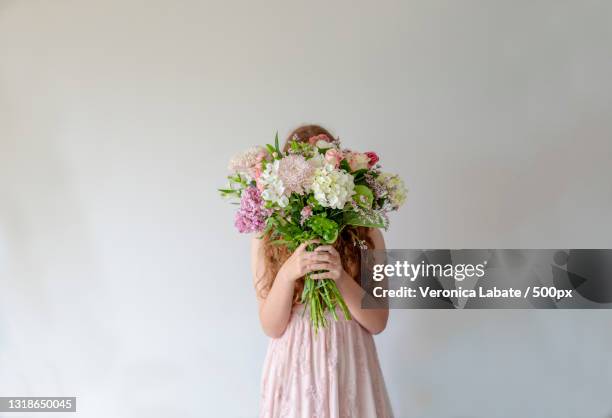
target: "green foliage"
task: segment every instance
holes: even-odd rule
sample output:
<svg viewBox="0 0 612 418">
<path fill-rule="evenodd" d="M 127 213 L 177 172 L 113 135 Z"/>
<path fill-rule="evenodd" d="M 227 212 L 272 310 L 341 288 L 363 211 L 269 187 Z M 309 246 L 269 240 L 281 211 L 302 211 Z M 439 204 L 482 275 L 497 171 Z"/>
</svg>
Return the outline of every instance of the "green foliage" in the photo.
<svg viewBox="0 0 612 418">
<path fill-rule="evenodd" d="M 279 141 L 278 132 L 276 132 L 274 140 L 274 145 L 267 144 L 265 145 L 266 149 L 271 156 L 275 159 L 280 159 L 284 156 L 280 148 Z"/>
<path fill-rule="evenodd" d="M 309 274 L 305 280 L 301 301 L 310 310 L 310 319 L 316 335 L 319 328 L 327 326 L 327 320 L 325 313 L 328 309 L 336 322 L 338 320 L 338 316 L 336 312 L 336 307 L 339 307 L 343 314 L 346 320 L 352 320 L 350 312 L 340 292 L 337 287 L 336 282 L 330 279 L 317 280 L 311 279 Z"/>
<path fill-rule="evenodd" d="M 314 215 L 308 219 L 306 223 L 319 238 L 325 243 L 330 244 L 335 242 L 338 236 L 339 230 L 340 229 L 338 223 L 328 218 L 323 214 L 320 215 Z"/>
<path fill-rule="evenodd" d="M 241 194 L 241 190 L 231 189 L 218 189 L 222 197 L 226 198 L 227 197 L 233 197 L 240 198 Z"/>
<path fill-rule="evenodd" d="M 350 173 L 351 171 L 350 167 L 348 163 L 344 158 L 340 163 L 340 164 L 339 168 L 344 170 Z"/>
<path fill-rule="evenodd" d="M 225 188 L 217 189 L 224 198 L 228 197 L 232 197 L 241 198 L 242 190 L 251 185 L 255 182 L 249 182 L 239 174 L 235 174 L 228 176 L 228 181 L 229 185 Z"/>
<path fill-rule="evenodd" d="M 368 211 L 365 213 L 358 213 L 353 211 L 344 212 L 343 220 L 345 225 L 359 226 L 375 228 L 384 228 L 385 226 L 384 221 L 382 217 L 376 213 L 372 211 Z"/>
<path fill-rule="evenodd" d="M 314 147 L 308 143 L 295 140 L 291 140 L 289 143 L 289 149 L 292 154 L 296 154 L 304 156 L 307 159 L 313 157 L 316 151 Z"/>
<path fill-rule="evenodd" d="M 367 186 L 363 185 L 356 185 L 354 188 L 355 194 L 353 196 L 358 205 L 364 208 L 371 209 L 374 198 L 372 191 Z"/>
<path fill-rule="evenodd" d="M 316 211 L 322 210 L 323 208 L 315 198 L 314 195 L 310 194 L 307 199 L 307 204 L 313 208 Z"/>
<path fill-rule="evenodd" d="M 359 169 L 352 173 L 354 177 L 354 180 L 355 184 L 359 184 L 365 181 L 365 174 L 369 171 L 366 169 Z"/>
<path fill-rule="evenodd" d="M 307 241 L 313 238 L 313 232 L 305 230 L 298 224 L 283 218 L 277 214 L 274 214 L 267 220 L 266 227 L 263 234 L 270 232 L 273 239 L 272 243 L 279 245 L 286 245 L 288 249 L 292 251 L 303 242 Z"/>
<path fill-rule="evenodd" d="M 277 158 L 281 158 L 282 157 L 282 153 L 279 146 L 279 141 L 278 132 L 276 132 L 275 137 L 275 150 L 277 154 Z"/>
</svg>

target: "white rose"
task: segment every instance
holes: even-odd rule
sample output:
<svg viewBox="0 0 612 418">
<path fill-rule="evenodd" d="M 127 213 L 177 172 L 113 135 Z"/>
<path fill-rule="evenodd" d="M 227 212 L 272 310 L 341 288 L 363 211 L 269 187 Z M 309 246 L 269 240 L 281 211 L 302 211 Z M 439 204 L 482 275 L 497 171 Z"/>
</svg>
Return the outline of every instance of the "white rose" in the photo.
<svg viewBox="0 0 612 418">
<path fill-rule="evenodd" d="M 368 168 L 370 159 L 366 154 L 362 153 L 355 152 L 351 152 L 347 157 L 347 161 L 351 170 L 351 171 L 355 171 Z"/>
</svg>

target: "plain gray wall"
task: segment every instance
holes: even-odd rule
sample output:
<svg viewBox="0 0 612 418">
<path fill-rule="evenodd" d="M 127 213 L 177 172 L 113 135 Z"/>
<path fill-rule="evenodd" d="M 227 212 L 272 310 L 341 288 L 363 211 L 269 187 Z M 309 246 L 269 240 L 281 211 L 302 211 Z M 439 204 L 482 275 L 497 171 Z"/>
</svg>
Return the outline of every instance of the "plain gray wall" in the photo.
<svg viewBox="0 0 612 418">
<path fill-rule="evenodd" d="M 255 417 L 257 410 L 260 372 L 267 341 L 259 327 L 248 262 L 248 238 L 233 230 L 233 208 L 217 197 L 230 156 L 248 146 L 271 140 L 276 129 L 283 135 L 303 121 L 328 125 L 350 148 L 378 151 L 386 170 L 400 173 L 411 189 L 406 206 L 394 216 L 386 240 L 391 248 L 612 248 L 612 53 L 612 3 L 605 1 L 307 1 L 17 1 L 0 1 L 0 396 L 79 396 L 80 417 Z M 607 311 L 393 311 L 388 329 L 376 339 L 392 402 L 399 418 L 535 417 L 602 418 L 612 412 L 612 315 Z"/>
</svg>

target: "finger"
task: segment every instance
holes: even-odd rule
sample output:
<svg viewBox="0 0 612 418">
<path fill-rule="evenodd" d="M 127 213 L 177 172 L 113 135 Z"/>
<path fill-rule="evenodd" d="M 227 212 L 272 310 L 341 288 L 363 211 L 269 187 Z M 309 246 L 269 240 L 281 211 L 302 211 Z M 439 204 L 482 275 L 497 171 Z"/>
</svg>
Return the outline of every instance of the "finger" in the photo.
<svg viewBox="0 0 612 418">
<path fill-rule="evenodd" d="M 311 275 L 310 278 L 317 280 L 329 279 L 334 280 L 333 274 L 332 274 L 329 272 L 324 272 L 320 273 L 316 273 Z"/>
<path fill-rule="evenodd" d="M 314 251 L 314 249 L 310 250 L 309 249 L 308 247 L 312 245 L 318 244 L 320 241 L 318 239 L 314 239 L 312 240 L 306 241 L 306 250 L 309 251 Z"/>
<path fill-rule="evenodd" d="M 334 261 L 332 256 L 327 253 L 313 253 L 308 255 L 308 261 L 315 262 L 330 262 Z"/>
<path fill-rule="evenodd" d="M 315 249 L 316 252 L 330 254 L 333 256 L 339 256 L 339 254 L 336 248 L 330 245 L 326 245 L 324 246 L 320 246 Z"/>
<path fill-rule="evenodd" d="M 296 251 L 304 251 L 308 245 L 313 244 L 315 244 L 319 242 L 319 240 L 315 239 L 307 241 L 306 241 L 301 244 L 297 247 Z"/>
<path fill-rule="evenodd" d="M 329 263 L 315 263 L 311 264 L 307 267 L 308 271 L 327 270 L 329 270 L 331 266 Z"/>
</svg>

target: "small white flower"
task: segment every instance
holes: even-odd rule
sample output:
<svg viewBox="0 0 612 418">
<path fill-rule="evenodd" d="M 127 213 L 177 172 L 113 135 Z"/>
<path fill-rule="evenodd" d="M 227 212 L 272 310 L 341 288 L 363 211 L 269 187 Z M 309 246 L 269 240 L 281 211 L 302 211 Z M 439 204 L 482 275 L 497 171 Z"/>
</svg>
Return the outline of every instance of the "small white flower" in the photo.
<svg viewBox="0 0 612 418">
<path fill-rule="evenodd" d="M 264 200 L 276 203 L 281 207 L 285 207 L 288 203 L 288 198 L 284 195 L 285 188 L 278 175 L 279 167 L 279 160 L 275 160 L 274 162 L 267 164 L 266 168 L 260 178 L 260 182 L 263 187 L 262 196 Z"/>
</svg>

